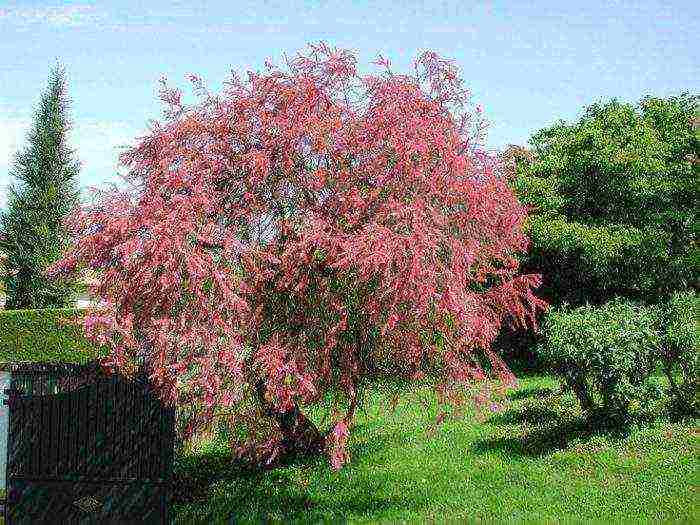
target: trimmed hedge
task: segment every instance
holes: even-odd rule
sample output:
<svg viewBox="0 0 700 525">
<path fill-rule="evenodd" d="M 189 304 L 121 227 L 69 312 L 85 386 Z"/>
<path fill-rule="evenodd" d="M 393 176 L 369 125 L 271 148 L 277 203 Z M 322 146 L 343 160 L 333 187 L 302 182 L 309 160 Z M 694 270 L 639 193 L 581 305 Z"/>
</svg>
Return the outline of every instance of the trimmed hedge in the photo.
<svg viewBox="0 0 700 525">
<path fill-rule="evenodd" d="M 0 362 L 26 361 L 31 362 L 58 362 L 83 364 L 100 356 L 101 352 L 90 342 L 85 339 L 82 333 L 82 326 L 78 323 L 84 314 L 84 310 L 71 308 L 67 309 L 12 310 L 0 311 Z"/>
</svg>

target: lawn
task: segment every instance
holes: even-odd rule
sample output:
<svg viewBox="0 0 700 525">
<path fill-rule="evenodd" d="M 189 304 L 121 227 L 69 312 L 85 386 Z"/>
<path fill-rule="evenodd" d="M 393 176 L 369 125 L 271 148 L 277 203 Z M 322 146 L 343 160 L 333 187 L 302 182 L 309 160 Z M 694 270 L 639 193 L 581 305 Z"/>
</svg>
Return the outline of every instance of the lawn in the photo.
<svg viewBox="0 0 700 525">
<path fill-rule="evenodd" d="M 661 423 L 623 437 L 591 432 L 582 421 L 571 396 L 558 394 L 556 382 L 547 376 L 522 378 L 520 388 L 511 394 L 509 407 L 480 423 L 473 418 L 445 423 L 434 437 L 425 436 L 435 414 L 434 402 L 428 412 L 412 403 L 403 403 L 393 414 L 382 410 L 391 397 L 386 383 L 373 386 L 365 414 L 360 412 L 351 442 L 352 463 L 334 474 L 323 460 L 298 463 L 264 473 L 245 474 L 230 465 L 225 445 L 216 439 L 202 444 L 195 451 L 179 457 L 177 471 L 191 483 L 187 502 L 176 505 L 176 523 L 262 522 L 292 522 L 345 521 L 356 523 L 505 520 L 536 522 L 570 521 L 575 522 L 699 522 L 698 501 L 698 425 Z M 421 386 L 413 391 L 434 401 L 430 390 Z"/>
</svg>

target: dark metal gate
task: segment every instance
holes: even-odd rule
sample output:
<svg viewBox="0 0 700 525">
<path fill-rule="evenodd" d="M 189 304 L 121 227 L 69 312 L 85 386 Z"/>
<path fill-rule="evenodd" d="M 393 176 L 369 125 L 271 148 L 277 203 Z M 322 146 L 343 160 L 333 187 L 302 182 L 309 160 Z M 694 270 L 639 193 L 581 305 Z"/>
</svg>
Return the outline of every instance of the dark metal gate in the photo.
<svg viewBox="0 0 700 525">
<path fill-rule="evenodd" d="M 115 523 L 168 523 L 173 461 L 174 429 L 174 409 L 163 406 L 144 375 L 131 379 L 118 375 L 105 375 L 97 364 L 84 366 L 66 365 L 26 364 L 4 368 L 12 373 L 7 403 L 9 407 L 5 518 L 6 525 L 48 523 L 72 524 Z"/>
</svg>

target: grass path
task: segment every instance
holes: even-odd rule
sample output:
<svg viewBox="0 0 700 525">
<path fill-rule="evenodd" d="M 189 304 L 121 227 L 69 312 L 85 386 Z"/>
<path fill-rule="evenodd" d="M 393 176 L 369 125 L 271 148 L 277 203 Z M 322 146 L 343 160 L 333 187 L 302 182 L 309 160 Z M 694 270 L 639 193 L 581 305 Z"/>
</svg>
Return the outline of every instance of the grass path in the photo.
<svg viewBox="0 0 700 525">
<path fill-rule="evenodd" d="M 266 473 L 242 475 L 229 465 L 226 447 L 214 441 L 202 446 L 195 454 L 179 459 L 179 471 L 188 473 L 203 489 L 192 493 L 193 501 L 177 506 L 178 523 L 227 523 L 231 514 L 236 522 L 336 522 L 371 523 L 469 521 L 493 520 L 541 523 L 546 522 L 700 522 L 698 502 L 700 444 L 696 425 L 664 424 L 637 431 L 624 438 L 593 434 L 581 422 L 572 398 L 554 393 L 556 384 L 548 377 L 534 377 L 521 380 L 521 388 L 512 394 L 512 404 L 483 423 L 471 419 L 447 422 L 433 438 L 425 436 L 434 416 L 434 406 L 428 412 L 411 404 L 400 405 L 393 415 L 378 408 L 390 398 L 379 384 L 370 395 L 367 414 L 360 413 L 351 442 L 352 462 L 337 474 L 331 471 L 323 460 L 291 465 Z"/>
</svg>

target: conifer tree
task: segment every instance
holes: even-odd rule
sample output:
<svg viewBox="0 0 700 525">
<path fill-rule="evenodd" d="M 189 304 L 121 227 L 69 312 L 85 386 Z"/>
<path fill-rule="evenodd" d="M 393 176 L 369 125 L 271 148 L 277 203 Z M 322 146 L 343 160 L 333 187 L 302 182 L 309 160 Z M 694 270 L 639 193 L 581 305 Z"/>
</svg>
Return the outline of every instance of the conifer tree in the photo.
<svg viewBox="0 0 700 525">
<path fill-rule="evenodd" d="M 35 112 L 34 121 L 27 137 L 27 146 L 16 154 L 10 174 L 7 208 L 0 216 L 0 248 L 7 256 L 3 278 L 7 296 L 5 308 L 12 309 L 45 308 L 66 306 L 73 297 L 74 285 L 71 280 L 50 280 L 44 274 L 47 267 L 60 258 L 68 242 L 68 236 L 63 224 L 64 217 L 78 204 L 77 184 L 79 169 L 79 163 L 68 143 L 70 124 L 68 117 L 69 101 L 67 94 L 65 71 L 57 65 L 50 73 L 48 85 Z"/>
</svg>

